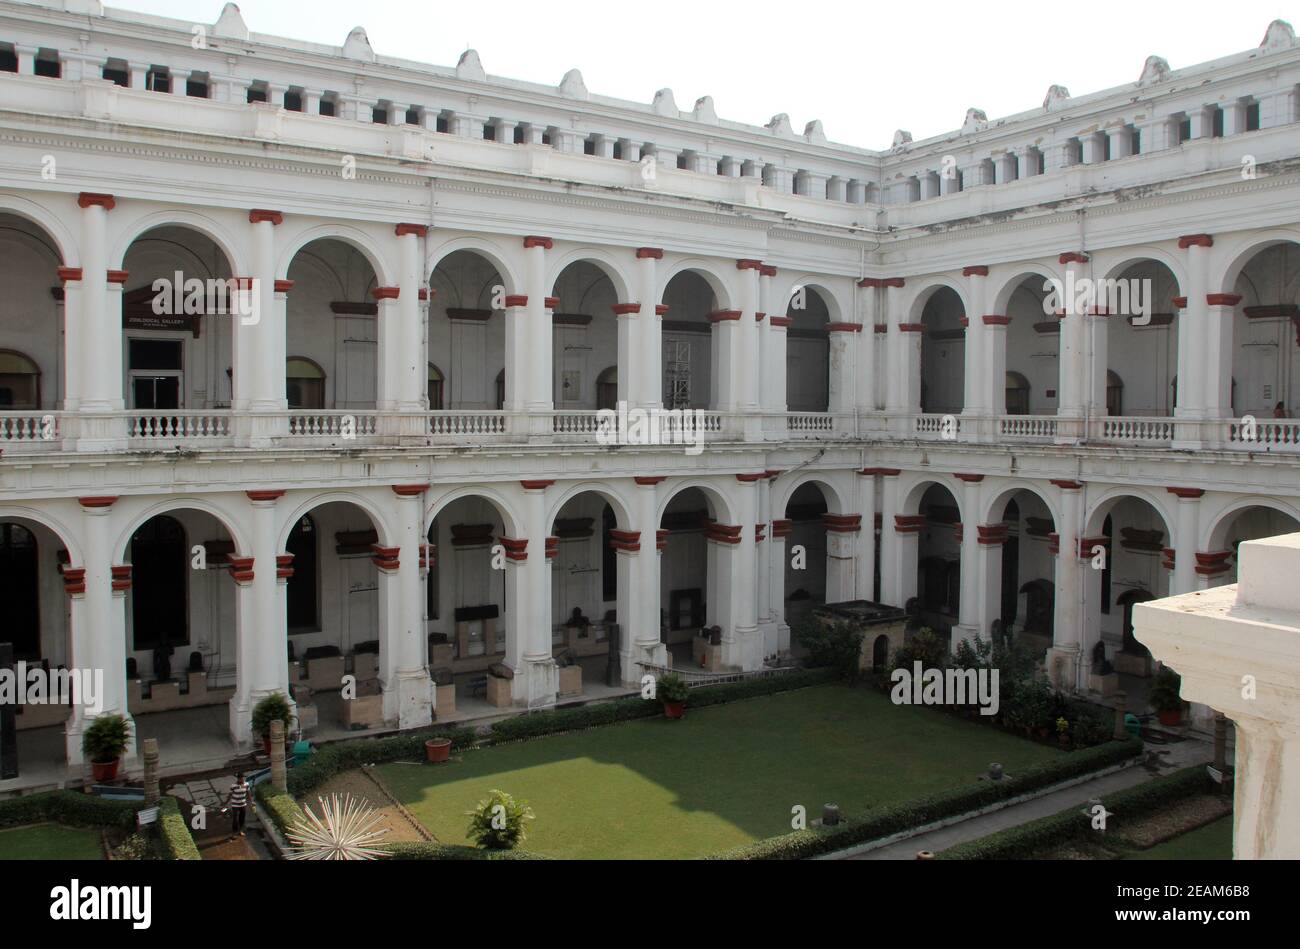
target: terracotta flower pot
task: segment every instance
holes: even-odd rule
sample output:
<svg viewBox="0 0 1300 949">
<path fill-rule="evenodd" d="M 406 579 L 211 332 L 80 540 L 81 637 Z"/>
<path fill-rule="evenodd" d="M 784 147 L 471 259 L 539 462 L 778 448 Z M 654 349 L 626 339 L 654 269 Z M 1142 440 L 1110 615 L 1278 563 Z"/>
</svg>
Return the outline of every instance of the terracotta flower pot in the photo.
<svg viewBox="0 0 1300 949">
<path fill-rule="evenodd" d="M 663 705 L 665 717 L 672 719 L 681 719 L 684 715 L 684 703 L 664 701 Z"/>
<path fill-rule="evenodd" d="M 97 782 L 110 781 L 116 778 L 120 764 L 120 758 L 107 762 L 91 762 L 93 779 Z"/>
<path fill-rule="evenodd" d="M 1175 709 L 1173 710 L 1162 710 L 1158 712 L 1158 719 L 1161 725 L 1168 726 L 1178 726 L 1181 722 L 1181 709 Z"/>
<path fill-rule="evenodd" d="M 425 741 L 426 757 L 428 762 L 433 763 L 441 763 L 449 760 L 451 745 L 451 740 L 446 738 L 436 738 Z"/>
</svg>

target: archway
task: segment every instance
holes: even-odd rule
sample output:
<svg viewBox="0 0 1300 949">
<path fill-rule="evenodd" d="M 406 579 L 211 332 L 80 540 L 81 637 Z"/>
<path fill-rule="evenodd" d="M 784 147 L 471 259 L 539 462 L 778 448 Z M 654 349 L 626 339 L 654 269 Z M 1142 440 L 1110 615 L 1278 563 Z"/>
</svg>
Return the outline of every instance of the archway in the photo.
<svg viewBox="0 0 1300 949">
<path fill-rule="evenodd" d="M 1174 274 L 1166 264 L 1157 260 L 1143 259 L 1118 269 L 1115 274 L 1121 288 L 1115 299 L 1122 310 L 1127 297 L 1127 311 L 1111 314 L 1108 320 L 1108 369 L 1104 402 L 1109 416 L 1169 417 L 1173 415 L 1172 382 L 1178 367 L 1179 331 L 1175 300 L 1181 292 Z"/>
<path fill-rule="evenodd" d="M 998 618 L 1005 642 L 1018 643 L 1040 658 L 1054 642 L 1055 560 L 1051 548 L 1051 538 L 1056 529 L 1054 518 L 1045 501 L 1032 491 L 1021 489 L 1012 491 L 996 500 L 989 519 L 1004 526 L 1004 540 L 998 562 L 1001 569 Z"/>
<path fill-rule="evenodd" d="M 601 408 L 601 377 L 610 367 L 615 367 L 612 380 L 605 376 L 605 382 L 618 386 L 619 340 L 618 318 L 612 308 L 620 302 L 613 281 L 600 267 L 590 261 L 580 260 L 567 265 L 559 274 L 552 292 L 558 303 L 553 313 L 554 355 L 553 393 L 555 406 L 559 411 Z"/>
<path fill-rule="evenodd" d="M 782 529 L 789 532 L 785 536 L 784 592 L 784 621 L 793 628 L 811 619 L 813 610 L 827 602 L 827 535 L 824 517 L 829 511 L 828 498 L 819 483 L 809 481 L 796 488 L 789 497 L 783 515 L 786 522 Z M 797 642 L 791 641 L 796 655 L 800 654 Z"/>
<path fill-rule="evenodd" d="M 787 329 L 786 356 L 787 410 L 791 412 L 825 412 L 829 410 L 830 390 L 829 357 L 830 349 L 827 327 L 831 321 L 830 311 L 821 291 L 811 286 L 795 287 L 785 314 L 791 321 Z"/>
<path fill-rule="evenodd" d="M 1058 403 L 1060 323 L 1054 316 L 1045 312 L 1044 303 L 1049 291 L 1044 289 L 1046 278 L 1036 273 L 1020 278 L 1006 295 L 1005 314 L 1010 320 L 1006 330 L 1007 414 L 1046 415 L 1056 414 Z"/>
<path fill-rule="evenodd" d="M 685 270 L 672 277 L 664 291 L 663 302 L 668 308 L 662 324 L 663 358 L 663 402 L 666 409 L 708 409 L 718 405 L 719 358 L 723 356 L 714 344 L 710 315 L 718 311 L 718 296 L 710 282 L 697 271 Z"/>
<path fill-rule="evenodd" d="M 1206 562 L 1204 575 L 1207 584 L 1213 586 L 1236 583 L 1238 579 L 1238 549 L 1241 543 L 1300 531 L 1300 522 L 1290 514 L 1267 505 L 1252 505 L 1239 508 L 1222 517 L 1211 532 L 1209 550 L 1228 554 L 1222 560 L 1214 559 Z"/>
<path fill-rule="evenodd" d="M 443 385 L 444 409 L 449 410 L 494 411 L 521 398 L 520 394 L 507 391 L 505 313 L 501 310 L 507 285 L 497 267 L 488 257 L 473 250 L 461 249 L 452 252 L 439 261 L 432 274 L 427 343 L 429 358 L 448 373 Z"/>
<path fill-rule="evenodd" d="M 299 249 L 288 266 L 288 279 L 294 281 L 287 305 L 288 395 L 291 409 L 374 410 L 378 399 L 379 332 L 378 305 L 372 294 L 379 281 L 367 255 L 343 239 L 325 237 L 311 241 Z M 301 369 L 315 367 L 314 383 L 304 389 L 299 379 L 303 376 Z"/>
<path fill-rule="evenodd" d="M 736 660 L 734 591 L 732 587 L 732 565 L 742 528 L 727 523 L 729 513 L 722 497 L 712 488 L 690 486 L 679 489 L 661 507 L 658 541 L 662 554 L 660 561 L 660 602 L 664 641 L 673 658 L 673 665 L 701 667 L 715 672 Z"/>
<path fill-rule="evenodd" d="M 1278 242 L 1251 251 L 1235 278 L 1231 292 L 1241 297 L 1233 318 L 1233 347 L 1230 368 L 1235 388 L 1229 392 L 1231 414 L 1235 416 L 1252 415 L 1263 421 L 1279 418 L 1300 418 L 1300 243 Z"/>
<path fill-rule="evenodd" d="M 922 626 L 928 627 L 946 639 L 959 620 L 961 584 L 961 545 L 959 533 L 962 523 L 959 505 L 951 491 L 943 485 L 935 483 L 926 488 L 919 501 L 918 516 L 923 518 L 917 550 L 916 573 L 916 588 L 918 618 Z"/>
<path fill-rule="evenodd" d="M 921 366 L 921 412 L 926 413 L 960 413 L 964 405 L 965 367 L 965 308 L 959 295 L 951 287 L 941 286 L 934 290 L 925 301 L 919 321 L 923 327 Z"/>
<path fill-rule="evenodd" d="M 62 262 L 57 243 L 40 226 L 23 217 L 0 210 L 0 412 L 35 412 L 62 408 L 66 370 L 64 355 L 66 342 L 62 317 L 63 288 L 57 273 Z M 7 420 L 0 420 L 0 442 L 22 435 L 21 428 Z"/>
<path fill-rule="evenodd" d="M 234 282 L 231 262 L 214 238 L 186 225 L 168 224 L 149 229 L 134 239 L 122 259 L 127 282 L 122 296 L 123 362 L 126 407 L 145 416 L 181 410 L 224 409 L 233 407 L 236 394 L 234 342 L 235 324 L 245 302 Z"/>
</svg>

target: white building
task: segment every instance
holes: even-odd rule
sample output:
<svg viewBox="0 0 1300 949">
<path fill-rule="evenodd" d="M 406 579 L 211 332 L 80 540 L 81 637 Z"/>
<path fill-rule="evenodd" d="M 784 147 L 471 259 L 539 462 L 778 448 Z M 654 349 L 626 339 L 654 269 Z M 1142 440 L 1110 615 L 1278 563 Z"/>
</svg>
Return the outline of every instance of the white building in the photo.
<svg viewBox="0 0 1300 949">
<path fill-rule="evenodd" d="M 193 702 L 228 703 L 231 734 L 243 741 L 256 698 L 287 686 L 307 652 L 379 680 L 386 719 L 407 728 L 428 723 L 435 704 L 430 665 L 464 675 L 505 663 L 515 705 L 550 705 L 562 687 L 554 655 L 616 652 L 627 684 L 705 626 L 721 627 L 717 663 L 750 670 L 789 650 L 789 616 L 813 603 L 863 599 L 919 608 L 923 622 L 962 637 L 988 634 L 996 620 L 1043 649 L 1056 682 L 1082 690 L 1098 642 L 1121 670 L 1145 673 L 1148 658 L 1130 634 L 1133 603 L 1232 581 L 1239 541 L 1294 530 L 1300 517 L 1300 421 L 1273 417 L 1300 407 L 1300 49 L 1288 24 L 1273 23 L 1259 48 L 1177 71 L 1153 56 L 1130 85 L 1076 98 L 1053 86 L 1041 106 L 997 121 L 972 108 L 958 132 L 877 152 L 830 143 L 818 122 L 797 133 L 782 114 L 760 129 L 718 118 L 708 97 L 681 111 L 666 88 L 645 105 L 592 95 L 575 69 L 553 88 L 488 76 L 472 50 L 452 69 L 377 56 L 360 28 L 339 49 L 249 33 L 233 3 L 209 26 L 101 8 L 97 0 L 0 1 L 0 595 L 18 657 L 106 670 L 108 709 L 137 714 Z M 702 452 L 661 444 L 602 445 L 598 408 L 701 409 Z M 157 648 L 172 647 L 174 670 L 198 653 L 189 697 L 151 685 Z M 1086 281 L 1138 281 L 1134 299 L 1044 299 L 1053 279 L 1067 292 Z M 68 761 L 79 762 L 80 707 L 66 723 Z M 189 280 L 212 281 L 215 293 L 173 296 Z M 577 608 L 593 625 L 565 627 Z"/>
</svg>

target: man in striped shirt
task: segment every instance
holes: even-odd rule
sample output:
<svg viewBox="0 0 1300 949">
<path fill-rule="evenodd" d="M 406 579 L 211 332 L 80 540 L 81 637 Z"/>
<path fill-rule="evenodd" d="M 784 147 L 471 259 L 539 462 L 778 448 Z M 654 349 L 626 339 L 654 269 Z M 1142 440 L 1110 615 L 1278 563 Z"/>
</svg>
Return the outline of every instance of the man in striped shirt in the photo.
<svg viewBox="0 0 1300 949">
<path fill-rule="evenodd" d="M 250 787 L 245 778 L 244 774 L 241 772 L 236 774 L 227 801 L 227 807 L 231 813 L 232 825 L 231 840 L 236 836 L 244 836 L 244 829 L 248 805 L 248 798 Z"/>
</svg>

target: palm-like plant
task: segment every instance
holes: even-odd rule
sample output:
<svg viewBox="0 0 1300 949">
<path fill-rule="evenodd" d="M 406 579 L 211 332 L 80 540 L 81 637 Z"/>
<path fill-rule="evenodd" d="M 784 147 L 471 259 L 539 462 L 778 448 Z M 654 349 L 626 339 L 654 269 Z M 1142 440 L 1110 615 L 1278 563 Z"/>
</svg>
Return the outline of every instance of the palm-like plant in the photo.
<svg viewBox="0 0 1300 949">
<path fill-rule="evenodd" d="M 387 855 L 384 851 L 369 846 L 388 833 L 388 828 L 380 828 L 381 816 L 367 803 L 348 794 L 331 794 L 329 799 L 319 798 L 323 815 L 319 817 L 308 807 L 304 807 L 305 816 L 297 820 L 286 833 L 293 847 L 288 856 L 290 860 L 372 860 Z"/>
</svg>

